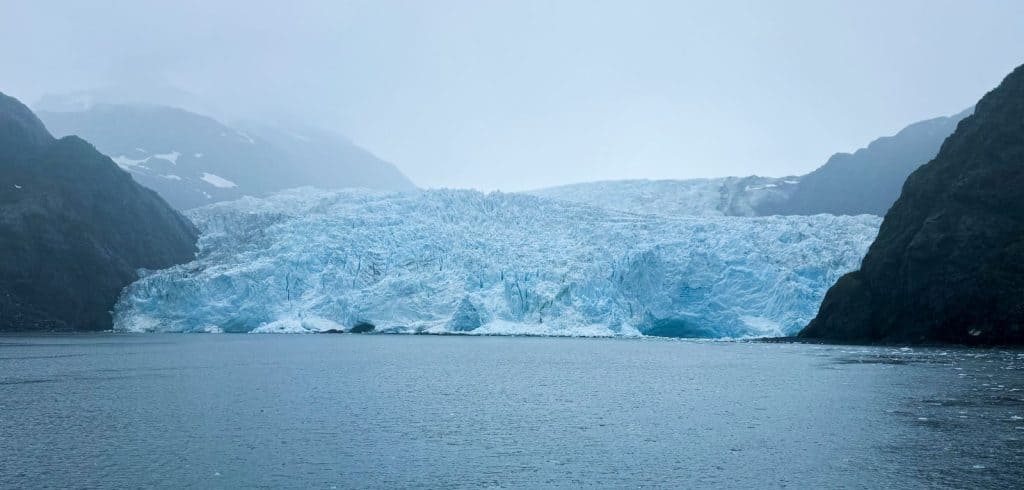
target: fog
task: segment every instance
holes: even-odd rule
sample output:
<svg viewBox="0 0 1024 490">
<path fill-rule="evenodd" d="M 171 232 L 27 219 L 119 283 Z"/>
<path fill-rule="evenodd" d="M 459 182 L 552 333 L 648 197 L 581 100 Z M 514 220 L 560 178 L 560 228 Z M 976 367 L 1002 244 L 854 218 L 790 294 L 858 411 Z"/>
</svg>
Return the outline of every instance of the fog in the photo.
<svg viewBox="0 0 1024 490">
<path fill-rule="evenodd" d="M 482 1 L 167 1 L 90 1 L 0 0 L 0 90 L 32 104 L 47 95 L 91 91 L 130 101 L 183 105 L 228 121 L 254 119 L 320 126 L 336 130 L 398 166 L 420 186 L 518 190 L 589 180 L 631 178 L 681 178 L 752 174 L 776 176 L 804 173 L 823 163 L 831 153 L 854 149 L 917 120 L 954 113 L 968 107 L 1024 59 L 1024 1 L 713 2 Z"/>
</svg>

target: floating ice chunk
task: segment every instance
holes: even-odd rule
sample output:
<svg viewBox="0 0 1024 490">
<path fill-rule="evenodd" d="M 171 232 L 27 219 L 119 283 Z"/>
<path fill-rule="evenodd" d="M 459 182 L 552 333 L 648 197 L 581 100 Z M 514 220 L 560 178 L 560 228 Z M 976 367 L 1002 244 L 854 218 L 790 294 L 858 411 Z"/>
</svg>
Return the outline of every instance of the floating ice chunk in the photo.
<svg viewBox="0 0 1024 490">
<path fill-rule="evenodd" d="M 183 179 L 180 176 L 172 174 L 162 174 L 164 175 L 160 175 L 160 177 L 170 180 L 175 180 L 179 181 Z"/>
<path fill-rule="evenodd" d="M 15 184 L 12 186 L 16 189 L 22 189 L 22 186 L 17 184 Z"/>
<path fill-rule="evenodd" d="M 201 178 L 201 180 L 205 181 L 215 187 L 222 188 L 233 188 L 238 186 L 235 183 L 229 180 L 214 174 L 204 172 Z"/>
</svg>

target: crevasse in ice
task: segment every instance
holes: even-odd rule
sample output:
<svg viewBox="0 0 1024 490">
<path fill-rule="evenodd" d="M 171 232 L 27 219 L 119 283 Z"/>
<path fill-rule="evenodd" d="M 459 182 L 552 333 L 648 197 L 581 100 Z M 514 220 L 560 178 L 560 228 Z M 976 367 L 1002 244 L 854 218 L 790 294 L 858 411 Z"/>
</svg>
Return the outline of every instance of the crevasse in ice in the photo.
<svg viewBox="0 0 1024 490">
<path fill-rule="evenodd" d="M 454 190 L 436 190 L 397 194 L 355 190 L 327 191 L 302 187 L 265 198 L 247 198 L 197 209 L 190 216 L 202 230 L 199 255 L 192 263 L 148 273 L 124 290 L 115 310 L 115 329 L 130 331 L 293 332 L 349 329 L 358 323 L 371 323 L 377 332 L 557 335 L 657 335 L 710 338 L 793 334 L 814 315 L 827 288 L 842 274 L 856 268 L 877 231 L 880 219 L 874 216 L 738 217 L 678 217 L 624 213 L 528 195 Z"/>
</svg>

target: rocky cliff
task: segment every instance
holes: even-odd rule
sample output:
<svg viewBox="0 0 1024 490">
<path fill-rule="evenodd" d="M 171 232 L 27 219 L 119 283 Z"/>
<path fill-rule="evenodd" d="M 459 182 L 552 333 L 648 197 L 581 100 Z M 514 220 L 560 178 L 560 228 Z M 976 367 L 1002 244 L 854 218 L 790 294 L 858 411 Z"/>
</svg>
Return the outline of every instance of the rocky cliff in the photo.
<svg viewBox="0 0 1024 490">
<path fill-rule="evenodd" d="M 815 319 L 800 333 L 801 337 L 854 342 L 943 342 L 977 344 L 1018 344 L 1024 342 L 1024 200 L 1019 193 L 1024 186 L 1024 67 L 1018 67 L 978 103 L 974 114 L 960 122 L 955 132 L 944 142 L 936 158 L 909 175 L 900 197 L 886 215 L 877 236 L 859 270 L 843 276 L 828 292 Z"/>
<path fill-rule="evenodd" d="M 55 140 L 35 115 L 16 99 L 0 94 L 0 330 L 94 330 L 111 328 L 111 310 L 122 288 L 137 278 L 137 268 L 158 269 L 193 259 L 195 253 L 196 229 L 154 192 L 140 186 L 124 171 L 88 143 L 74 136 Z"/>
</svg>

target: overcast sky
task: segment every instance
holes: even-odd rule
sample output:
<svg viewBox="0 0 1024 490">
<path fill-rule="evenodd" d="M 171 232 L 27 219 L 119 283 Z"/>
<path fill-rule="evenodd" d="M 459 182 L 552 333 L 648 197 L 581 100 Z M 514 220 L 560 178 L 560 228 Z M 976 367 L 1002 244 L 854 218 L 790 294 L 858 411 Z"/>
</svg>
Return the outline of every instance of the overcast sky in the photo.
<svg viewBox="0 0 1024 490">
<path fill-rule="evenodd" d="M 401 168 L 420 186 L 515 190 L 588 180 L 630 178 L 680 178 L 754 174 L 775 176 L 804 173 L 820 165 L 835 151 L 850 151 L 917 120 L 955 113 L 970 105 L 1024 59 L 1024 2 L 1020 1 L 685 1 L 383 1 L 100 1 L 0 0 L 0 90 L 32 104 L 45 94 L 125 85 L 146 94 L 147 87 L 171 86 L 198 95 L 222 119 L 261 118 L 298 121 L 337 130 Z"/>
</svg>

